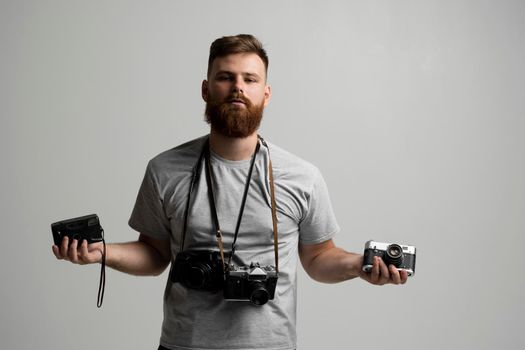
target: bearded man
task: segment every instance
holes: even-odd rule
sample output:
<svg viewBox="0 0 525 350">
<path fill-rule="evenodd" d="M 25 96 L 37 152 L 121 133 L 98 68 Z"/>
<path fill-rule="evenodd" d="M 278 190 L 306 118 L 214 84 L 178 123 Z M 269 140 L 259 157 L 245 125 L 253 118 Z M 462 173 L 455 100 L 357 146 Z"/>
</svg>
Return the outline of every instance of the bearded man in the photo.
<svg viewBox="0 0 525 350">
<path fill-rule="evenodd" d="M 265 106 L 270 102 L 271 88 L 267 84 L 268 57 L 260 42 L 250 34 L 218 38 L 211 46 L 206 80 L 202 83 L 202 96 L 206 104 L 205 115 L 210 127 L 210 134 L 190 141 L 158 155 L 149 162 L 129 223 L 140 234 L 136 242 L 107 244 L 106 265 L 117 270 L 134 275 L 159 275 L 172 263 L 164 295 L 164 316 L 159 349 L 296 349 L 296 268 L 299 258 L 307 274 L 319 282 L 333 283 L 360 277 L 370 283 L 380 285 L 387 283 L 404 284 L 408 274 L 376 258 L 370 273 L 362 272 L 363 255 L 346 252 L 335 246 L 332 239 L 339 230 L 330 202 L 326 185 L 318 169 L 309 163 L 262 139 L 257 133 Z M 56 257 L 80 264 L 102 262 L 102 247 L 100 243 L 68 242 L 66 237 L 60 247 L 52 246 Z"/>
</svg>

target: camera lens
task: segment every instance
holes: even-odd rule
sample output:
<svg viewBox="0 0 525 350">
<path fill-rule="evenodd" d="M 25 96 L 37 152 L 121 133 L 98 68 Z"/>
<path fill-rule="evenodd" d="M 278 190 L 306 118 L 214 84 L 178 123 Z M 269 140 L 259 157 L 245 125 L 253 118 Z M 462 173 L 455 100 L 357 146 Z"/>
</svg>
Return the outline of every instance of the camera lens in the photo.
<svg viewBox="0 0 525 350">
<path fill-rule="evenodd" d="M 269 299 L 269 294 L 264 284 L 260 282 L 256 282 L 251 284 L 251 288 L 250 301 L 255 305 L 259 305 L 257 306 L 263 305 L 267 303 Z"/>
<path fill-rule="evenodd" d="M 212 272 L 210 266 L 206 264 L 196 264 L 194 265 L 189 265 L 184 274 L 184 283 L 187 287 L 195 289 L 200 289 L 204 287 Z"/>
<path fill-rule="evenodd" d="M 388 246 L 386 250 L 385 263 L 390 264 L 392 264 L 397 267 L 402 262 L 403 256 L 403 251 L 401 246 L 397 244 L 392 244 Z"/>
</svg>

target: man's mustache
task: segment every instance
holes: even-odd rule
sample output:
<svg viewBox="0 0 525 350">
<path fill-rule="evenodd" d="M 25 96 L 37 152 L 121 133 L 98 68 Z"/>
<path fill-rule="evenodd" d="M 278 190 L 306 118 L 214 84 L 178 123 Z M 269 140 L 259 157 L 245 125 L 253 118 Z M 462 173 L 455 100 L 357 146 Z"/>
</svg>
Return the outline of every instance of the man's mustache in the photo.
<svg viewBox="0 0 525 350">
<path fill-rule="evenodd" d="M 241 94 L 235 93 L 236 94 L 232 94 L 225 99 L 226 102 L 241 102 L 248 106 L 251 105 L 251 101 L 245 97 Z"/>
</svg>

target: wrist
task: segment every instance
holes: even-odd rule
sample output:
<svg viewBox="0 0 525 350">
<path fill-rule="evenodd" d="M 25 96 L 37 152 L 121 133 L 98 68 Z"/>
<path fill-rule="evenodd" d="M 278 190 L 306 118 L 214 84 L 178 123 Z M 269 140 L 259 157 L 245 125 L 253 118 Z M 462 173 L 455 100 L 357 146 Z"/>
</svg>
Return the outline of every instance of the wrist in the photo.
<svg viewBox="0 0 525 350">
<path fill-rule="evenodd" d="M 359 277 L 361 272 L 363 260 L 363 255 L 361 254 L 352 253 L 348 253 L 347 260 L 347 269 L 346 267 L 347 274 L 347 278 L 345 279 L 352 279 L 356 277 Z"/>
<path fill-rule="evenodd" d="M 101 252 L 101 256 L 99 262 L 101 265 L 104 260 L 105 259 L 105 264 L 108 266 L 112 265 L 112 256 L 111 252 L 112 248 L 112 244 L 106 244 L 102 246 L 100 252 Z M 104 256 L 105 253 L 105 257 Z"/>
</svg>

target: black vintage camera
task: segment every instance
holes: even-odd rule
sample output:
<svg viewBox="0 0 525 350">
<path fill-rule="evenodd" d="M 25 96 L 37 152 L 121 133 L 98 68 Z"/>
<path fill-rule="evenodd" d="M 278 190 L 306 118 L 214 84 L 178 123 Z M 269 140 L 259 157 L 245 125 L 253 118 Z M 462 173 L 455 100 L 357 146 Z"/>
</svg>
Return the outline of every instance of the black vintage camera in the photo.
<svg viewBox="0 0 525 350">
<path fill-rule="evenodd" d="M 371 271 L 374 257 L 378 256 L 388 265 L 392 264 L 399 270 L 406 270 L 409 277 L 415 274 L 416 253 L 416 248 L 413 246 L 376 242 L 372 240 L 365 243 L 363 265 L 362 270 L 366 272 Z"/>
<path fill-rule="evenodd" d="M 219 251 L 199 250 L 190 250 L 178 253 L 175 260 L 170 276 L 172 282 L 175 283 L 179 282 L 187 288 L 205 290 L 215 292 L 222 289 L 224 281 L 224 273 L 222 260 Z"/>
<path fill-rule="evenodd" d="M 277 282 L 278 274 L 274 266 L 267 266 L 261 267 L 258 263 L 254 264 L 253 263 L 249 266 L 238 267 L 231 264 L 227 272 L 224 287 L 224 298 L 228 300 L 246 301 L 249 300 L 255 305 L 263 305 L 269 300 L 273 300 Z"/>
<path fill-rule="evenodd" d="M 60 246 L 65 236 L 69 238 L 69 244 L 71 244 L 74 239 L 78 240 L 80 245 L 81 241 L 86 240 L 88 244 L 102 242 L 103 246 L 99 287 L 97 302 L 97 307 L 102 307 L 105 288 L 105 276 L 106 254 L 106 246 L 104 238 L 104 231 L 100 224 L 99 217 L 95 214 L 59 221 L 52 224 L 51 225 L 52 232 L 55 245 Z"/>
<path fill-rule="evenodd" d="M 77 239 L 79 243 L 83 240 L 87 240 L 88 244 L 103 241 L 103 230 L 100 224 L 99 217 L 95 214 L 94 214 L 84 216 L 61 221 L 51 224 L 52 233 L 55 245 L 59 246 L 65 236 L 69 237 L 71 243 L 72 239 Z"/>
</svg>

